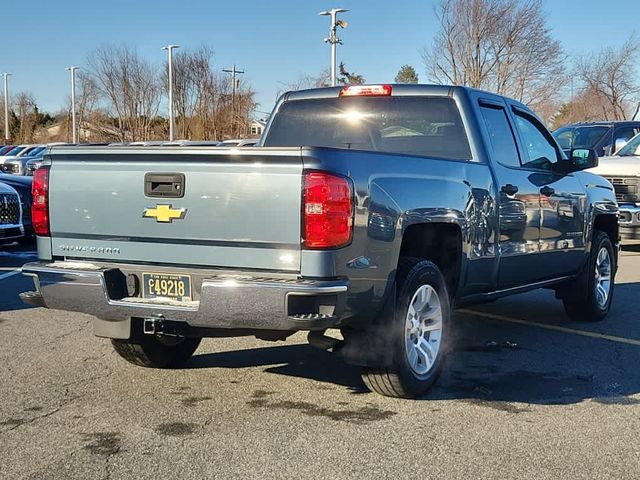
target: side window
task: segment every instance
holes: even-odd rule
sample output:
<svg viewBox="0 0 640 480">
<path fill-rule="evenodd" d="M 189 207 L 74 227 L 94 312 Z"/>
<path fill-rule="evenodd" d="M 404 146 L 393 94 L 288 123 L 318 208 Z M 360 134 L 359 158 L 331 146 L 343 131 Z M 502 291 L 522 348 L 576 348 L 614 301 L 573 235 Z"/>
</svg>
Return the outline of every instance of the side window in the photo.
<svg viewBox="0 0 640 480">
<path fill-rule="evenodd" d="M 498 107 L 495 108 L 486 106 L 481 106 L 481 111 L 488 131 L 491 144 L 493 151 L 493 158 L 498 162 L 506 166 L 515 167 L 520 167 L 520 160 L 513 133 L 508 120 L 505 109 Z"/>
<path fill-rule="evenodd" d="M 551 170 L 552 165 L 559 160 L 558 151 L 549 137 L 551 136 L 537 123 L 533 121 L 521 114 L 515 112 L 516 125 L 522 139 L 528 157 L 522 167 L 544 170 Z"/>
<path fill-rule="evenodd" d="M 637 133 L 637 129 L 632 127 L 626 127 L 619 129 L 614 135 L 616 140 L 621 138 L 627 141 L 631 139 Z"/>
</svg>

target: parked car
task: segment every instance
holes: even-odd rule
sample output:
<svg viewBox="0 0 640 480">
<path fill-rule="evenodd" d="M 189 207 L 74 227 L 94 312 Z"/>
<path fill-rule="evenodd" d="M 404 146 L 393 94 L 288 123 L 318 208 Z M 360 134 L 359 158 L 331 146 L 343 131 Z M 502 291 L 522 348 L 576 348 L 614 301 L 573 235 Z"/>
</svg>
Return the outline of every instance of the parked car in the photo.
<svg viewBox="0 0 640 480">
<path fill-rule="evenodd" d="M 640 132 L 640 121 L 630 121 L 608 122 L 590 122 L 571 124 L 558 129 L 553 132 L 553 136 L 557 140 L 564 152 L 568 155 L 571 149 L 580 148 L 594 149 L 600 157 L 605 156 L 609 156 L 624 146 L 626 142 Z"/>
<path fill-rule="evenodd" d="M 232 147 L 255 146 L 260 139 L 231 139 L 220 142 L 216 146 L 223 147 Z"/>
<path fill-rule="evenodd" d="M 190 147 L 201 146 L 217 146 L 222 142 L 210 140 L 180 140 L 175 142 L 173 142 L 180 146 L 185 147 L 192 146 Z"/>
<path fill-rule="evenodd" d="M 182 153 L 164 148 L 63 147 L 51 150 L 50 161 L 35 172 L 33 215 L 38 240 L 38 261 L 23 266 L 23 273 L 34 278 L 34 290 L 20 295 L 26 303 L 94 315 L 94 333 L 111 339 L 116 353 L 135 365 L 159 368 L 174 367 L 188 361 L 203 337 L 253 335 L 266 340 L 283 340 L 297 331 L 308 331 L 311 344 L 338 352 L 347 362 L 364 367 L 363 379 L 373 391 L 395 397 L 423 396 L 439 376 L 451 337 L 452 308 L 541 288 L 554 289 L 569 318 L 580 321 L 603 320 L 611 306 L 618 255 L 618 209 L 612 185 L 603 178 L 581 170 L 598 165 L 594 150 L 576 148 L 567 159 L 537 116 L 525 105 L 504 97 L 464 87 L 424 85 L 366 85 L 287 92 L 279 100 L 261 142 L 262 149 L 201 148 Z M 341 329 L 343 341 L 324 334 L 328 328 Z"/>
<path fill-rule="evenodd" d="M 164 141 L 156 140 L 158 141 L 139 141 L 128 143 L 128 146 L 161 146 L 166 142 Z"/>
<path fill-rule="evenodd" d="M 23 239 L 24 235 L 24 228 L 22 224 L 22 210 L 19 196 L 15 189 L 9 185 L 0 181 L 0 245 L 14 242 Z"/>
<path fill-rule="evenodd" d="M 4 155 L 15 147 L 14 145 L 8 145 L 0 147 L 0 156 L 2 156 Z"/>
<path fill-rule="evenodd" d="M 613 156 L 603 158 L 598 166 L 590 171 L 606 178 L 614 187 L 620 211 L 619 216 L 620 234 L 624 243 L 634 243 L 640 240 L 640 133 L 633 138 Z"/>
<path fill-rule="evenodd" d="M 29 154 L 22 156 L 18 156 L 5 160 L 0 166 L 0 172 L 15 175 L 27 175 L 27 163 L 31 160 L 35 160 L 42 161 L 42 158 L 46 151 L 47 146 L 42 146 L 32 150 Z"/>
<path fill-rule="evenodd" d="M 37 158 L 29 159 L 26 164 L 25 171 L 25 175 L 29 176 L 33 176 L 33 173 L 42 165 L 43 161 L 43 157 L 41 157 Z"/>
<path fill-rule="evenodd" d="M 0 164 L 3 163 L 4 159 L 8 157 L 14 157 L 21 153 L 22 151 L 26 149 L 26 146 L 20 145 L 16 146 L 14 146 L 6 152 L 4 154 L 0 155 Z"/>
<path fill-rule="evenodd" d="M 9 151 L 6 155 L 0 156 L 0 166 L 4 164 L 7 161 L 12 160 L 33 154 L 45 148 L 45 145 L 20 145 Z"/>
<path fill-rule="evenodd" d="M 27 242 L 33 240 L 35 235 L 33 230 L 31 214 L 32 196 L 32 177 L 18 176 L 0 174 L 0 183 L 6 184 L 13 188 L 19 196 L 22 210 L 22 224 L 24 228 L 25 237 L 23 241 Z"/>
</svg>

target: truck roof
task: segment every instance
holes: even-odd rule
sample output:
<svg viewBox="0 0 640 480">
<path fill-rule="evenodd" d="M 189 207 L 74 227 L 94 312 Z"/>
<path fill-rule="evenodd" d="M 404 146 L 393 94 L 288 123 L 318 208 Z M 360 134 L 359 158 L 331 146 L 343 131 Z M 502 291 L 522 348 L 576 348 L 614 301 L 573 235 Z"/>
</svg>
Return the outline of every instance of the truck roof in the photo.
<svg viewBox="0 0 640 480">
<path fill-rule="evenodd" d="M 494 93 L 463 86 L 424 84 L 404 84 L 383 83 L 379 84 L 366 84 L 362 86 L 371 86 L 388 85 L 392 87 L 391 96 L 453 96 L 455 91 L 470 91 L 479 92 L 485 95 L 497 98 L 509 98 L 510 101 L 524 106 L 522 103 L 510 98 Z M 344 86 L 337 86 L 335 87 L 327 87 L 307 89 L 287 92 L 282 95 L 281 101 L 287 101 L 338 97 Z"/>
</svg>

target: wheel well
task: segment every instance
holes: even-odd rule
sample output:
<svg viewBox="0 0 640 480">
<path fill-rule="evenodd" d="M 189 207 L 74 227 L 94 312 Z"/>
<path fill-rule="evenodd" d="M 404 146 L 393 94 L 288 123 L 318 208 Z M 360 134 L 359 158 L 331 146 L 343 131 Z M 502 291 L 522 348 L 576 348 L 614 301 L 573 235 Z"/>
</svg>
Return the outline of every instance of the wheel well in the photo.
<svg viewBox="0 0 640 480">
<path fill-rule="evenodd" d="M 611 241 L 614 245 L 618 243 L 619 239 L 618 220 L 616 216 L 607 214 L 603 214 L 595 217 L 594 225 L 593 229 L 596 230 L 602 231 L 608 235 Z"/>
<path fill-rule="evenodd" d="M 441 223 L 421 224 L 408 226 L 404 234 L 400 253 L 400 257 L 415 257 L 427 259 L 436 264 L 444 276 L 450 296 L 455 296 L 459 279 L 462 248 L 461 231 L 457 225 Z"/>
</svg>

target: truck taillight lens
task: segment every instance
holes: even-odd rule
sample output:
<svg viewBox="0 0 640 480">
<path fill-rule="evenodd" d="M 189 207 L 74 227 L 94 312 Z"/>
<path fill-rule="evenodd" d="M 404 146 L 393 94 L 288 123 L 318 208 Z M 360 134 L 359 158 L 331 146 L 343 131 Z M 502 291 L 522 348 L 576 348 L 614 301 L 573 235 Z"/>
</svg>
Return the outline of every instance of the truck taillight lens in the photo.
<svg viewBox="0 0 640 480">
<path fill-rule="evenodd" d="M 350 242 L 352 233 L 353 199 L 351 184 L 347 179 L 326 173 L 320 172 L 307 172 L 304 177 L 303 206 L 303 242 L 305 247 L 313 249 L 332 248 L 343 246 Z"/>
<path fill-rule="evenodd" d="M 39 236 L 50 236 L 49 211 L 49 176 L 50 166 L 42 166 L 34 172 L 32 187 L 32 222 L 35 233 Z"/>
</svg>

